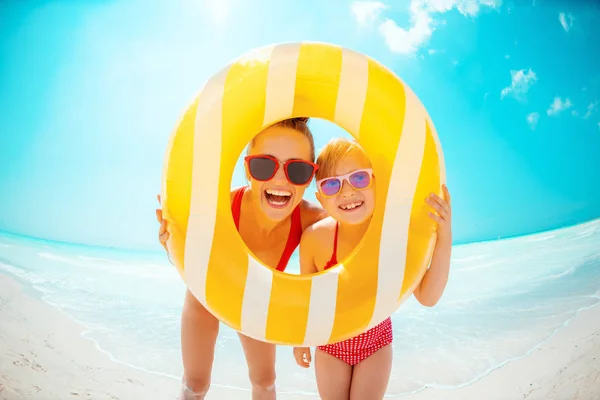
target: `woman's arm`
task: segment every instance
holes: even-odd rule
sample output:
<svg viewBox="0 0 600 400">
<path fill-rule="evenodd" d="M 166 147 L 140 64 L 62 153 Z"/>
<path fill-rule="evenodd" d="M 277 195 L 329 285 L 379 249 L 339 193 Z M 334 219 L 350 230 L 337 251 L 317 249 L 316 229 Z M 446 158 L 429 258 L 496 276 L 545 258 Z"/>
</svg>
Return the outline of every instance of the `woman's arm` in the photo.
<svg viewBox="0 0 600 400">
<path fill-rule="evenodd" d="M 315 239 L 316 234 L 315 230 L 310 227 L 305 230 L 301 238 L 299 248 L 300 270 L 301 275 L 319 272 L 315 264 L 315 251 L 318 247 L 315 247 L 316 237 Z M 306 368 L 310 367 L 312 359 L 310 347 L 294 347 L 293 354 L 297 364 L 301 367 Z"/>
<path fill-rule="evenodd" d="M 429 213 L 430 217 L 436 221 L 438 225 L 438 230 L 436 243 L 429 268 L 414 293 L 415 297 L 422 305 L 431 307 L 437 304 L 445 289 L 448 280 L 451 256 L 452 240 L 450 194 L 445 184 L 443 188 L 445 200 L 434 194 L 430 195 L 426 200 L 437 213 Z"/>
</svg>

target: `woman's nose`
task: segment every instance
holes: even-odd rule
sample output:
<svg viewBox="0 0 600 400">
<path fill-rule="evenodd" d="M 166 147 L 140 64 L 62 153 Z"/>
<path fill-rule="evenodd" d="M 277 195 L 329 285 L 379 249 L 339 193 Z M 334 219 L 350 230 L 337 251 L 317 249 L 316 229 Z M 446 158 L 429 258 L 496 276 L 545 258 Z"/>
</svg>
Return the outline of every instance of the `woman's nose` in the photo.
<svg viewBox="0 0 600 400">
<path fill-rule="evenodd" d="M 284 182 L 287 180 L 283 166 L 280 165 L 273 178 L 274 181 L 280 182 Z"/>
</svg>

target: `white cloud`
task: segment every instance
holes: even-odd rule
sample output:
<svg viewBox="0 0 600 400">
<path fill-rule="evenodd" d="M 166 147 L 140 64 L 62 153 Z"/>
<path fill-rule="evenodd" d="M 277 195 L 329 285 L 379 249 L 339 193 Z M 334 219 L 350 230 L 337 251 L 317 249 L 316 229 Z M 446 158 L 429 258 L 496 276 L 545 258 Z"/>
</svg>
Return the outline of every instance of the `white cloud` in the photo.
<svg viewBox="0 0 600 400">
<path fill-rule="evenodd" d="M 584 119 L 588 119 L 589 118 L 598 110 L 599 102 L 597 101 L 594 102 L 589 104 L 586 109 L 586 113 L 583 117 Z"/>
<path fill-rule="evenodd" d="M 482 7 L 498 8 L 501 4 L 503 0 L 410 0 L 409 13 L 410 11 L 410 27 L 400 27 L 394 20 L 387 18 L 379 25 L 379 31 L 384 38 L 385 42 L 390 50 L 395 53 L 404 54 L 413 54 L 424 44 L 428 41 L 435 29 L 436 22 L 432 15 L 438 13 L 444 13 L 453 9 L 457 9 L 461 14 L 472 17 L 477 15 Z M 370 4 L 371 9 L 376 9 L 378 13 L 385 7 L 382 3 L 376 2 L 360 2 Z M 356 2 L 351 6 L 353 7 L 359 2 Z"/>
<path fill-rule="evenodd" d="M 553 116 L 558 114 L 563 111 L 573 106 L 569 98 L 565 98 L 564 100 L 558 96 L 554 98 L 554 99 L 550 106 L 550 107 L 547 111 L 548 116 Z"/>
<path fill-rule="evenodd" d="M 512 95 L 516 99 L 523 102 L 526 98 L 526 94 L 530 88 L 538 79 L 534 71 L 530 69 L 527 70 L 523 69 L 521 70 L 511 70 L 511 85 L 502 89 L 501 94 L 502 99 L 507 96 Z"/>
<path fill-rule="evenodd" d="M 527 121 L 529 125 L 532 130 L 535 130 L 538 122 L 539 120 L 539 113 L 535 112 L 533 112 L 527 115 Z"/>
<path fill-rule="evenodd" d="M 413 54 L 423 44 L 430 38 L 433 31 L 432 24 L 432 19 L 427 11 L 421 8 L 419 4 L 413 0 L 410 6 L 411 12 L 411 27 L 407 30 L 398 26 L 392 19 L 387 19 L 380 25 L 379 30 L 384 38 L 385 42 L 390 50 L 395 53 L 406 54 Z"/>
<path fill-rule="evenodd" d="M 559 14 L 559 21 L 565 32 L 569 32 L 573 25 L 574 19 L 573 15 L 569 14 L 564 14 L 566 13 L 562 12 L 560 13 Z"/>
<path fill-rule="evenodd" d="M 479 12 L 482 6 L 497 8 L 502 4 L 502 0 L 420 0 L 419 2 L 424 4 L 425 7 L 428 11 L 442 13 L 449 11 L 455 8 L 462 14 L 466 16 L 476 16 Z"/>
<path fill-rule="evenodd" d="M 357 1 L 351 4 L 351 10 L 355 17 L 358 24 L 365 26 L 373 24 L 379 17 L 382 11 L 388 7 L 381 2 L 377 1 Z"/>
</svg>

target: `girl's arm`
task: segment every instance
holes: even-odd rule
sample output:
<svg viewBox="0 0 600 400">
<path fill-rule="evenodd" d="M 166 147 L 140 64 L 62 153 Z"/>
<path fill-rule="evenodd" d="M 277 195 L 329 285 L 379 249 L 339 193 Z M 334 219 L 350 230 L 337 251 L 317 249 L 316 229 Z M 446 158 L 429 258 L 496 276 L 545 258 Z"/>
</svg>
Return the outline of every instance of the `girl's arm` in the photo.
<svg viewBox="0 0 600 400">
<path fill-rule="evenodd" d="M 315 248 L 315 231 L 310 228 L 305 230 L 301 238 L 299 251 L 300 267 L 300 274 L 309 274 L 319 272 L 314 262 Z M 310 364 L 312 360 L 310 347 L 294 347 L 293 354 L 297 364 L 301 367 L 306 368 L 310 367 Z"/>
<path fill-rule="evenodd" d="M 436 221 L 438 225 L 437 239 L 429 268 L 426 272 L 417 288 L 414 292 L 415 297 L 422 305 L 431 307 L 437 304 L 445 289 L 448 280 L 451 256 L 452 240 L 450 194 L 445 184 L 443 188 L 445 200 L 434 194 L 429 196 L 426 201 L 437 213 L 429 213 L 430 217 Z"/>
</svg>

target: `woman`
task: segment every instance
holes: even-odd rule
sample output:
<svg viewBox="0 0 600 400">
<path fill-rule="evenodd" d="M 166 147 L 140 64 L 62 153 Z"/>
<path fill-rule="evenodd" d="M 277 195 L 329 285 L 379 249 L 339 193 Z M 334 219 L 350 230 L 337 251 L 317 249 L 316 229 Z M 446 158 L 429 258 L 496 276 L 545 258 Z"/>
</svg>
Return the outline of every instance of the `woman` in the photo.
<svg viewBox="0 0 600 400">
<path fill-rule="evenodd" d="M 301 200 L 316 171 L 314 138 L 307 124 L 309 118 L 294 118 L 279 122 L 258 134 L 250 144 L 245 162 L 246 172 L 250 187 L 242 187 L 231 192 L 232 213 L 240 235 L 250 250 L 265 264 L 279 270 L 284 270 L 292 254 L 298 246 L 303 230 L 325 216 L 322 208 Z M 198 302 L 189 289 L 186 293 L 182 314 L 181 336 L 184 371 L 181 400 L 195 400 L 204 399 L 209 388 L 215 348 L 220 322 Z M 252 400 L 270 400 L 276 398 L 275 385 L 275 345 L 256 340 L 239 333 L 249 370 L 249 376 L 252 388 Z M 161 224 L 158 237 L 165 250 L 169 234 L 160 209 L 157 209 L 157 218 Z"/>
</svg>

